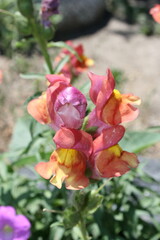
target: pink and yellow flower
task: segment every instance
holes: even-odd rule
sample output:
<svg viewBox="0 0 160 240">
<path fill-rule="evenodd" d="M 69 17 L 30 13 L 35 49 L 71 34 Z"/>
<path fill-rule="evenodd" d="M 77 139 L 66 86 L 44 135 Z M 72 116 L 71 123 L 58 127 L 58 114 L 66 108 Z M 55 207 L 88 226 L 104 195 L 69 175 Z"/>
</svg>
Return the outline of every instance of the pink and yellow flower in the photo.
<svg viewBox="0 0 160 240">
<path fill-rule="evenodd" d="M 158 23 L 160 23 L 160 4 L 156 4 L 153 8 L 151 8 L 149 13 L 151 14 L 154 20 Z"/>
<path fill-rule="evenodd" d="M 55 131 L 62 127 L 73 128 L 77 129 L 81 127 L 82 122 L 85 115 L 87 103 L 86 99 L 82 93 L 76 88 L 71 86 L 69 79 L 62 75 L 48 75 L 46 76 L 50 84 L 48 87 L 46 92 L 42 94 L 39 98 L 30 101 L 27 108 L 30 115 L 42 124 L 49 124 Z"/>
<path fill-rule="evenodd" d="M 67 189 L 76 190 L 82 189 L 88 186 L 90 180 L 85 176 L 85 172 L 87 167 L 87 161 L 92 151 L 92 137 L 87 133 L 83 131 L 79 130 L 72 129 L 62 128 L 56 134 L 54 138 L 57 148 L 52 154 L 49 162 L 42 162 L 36 165 L 35 169 L 42 177 L 46 179 L 50 179 L 51 184 L 55 185 L 56 187 L 61 188 L 64 181 Z"/>
<path fill-rule="evenodd" d="M 80 44 L 75 47 L 72 41 L 67 41 L 66 44 L 73 48 L 81 60 L 81 62 L 78 58 L 77 60 L 77 56 L 76 56 L 72 53 L 66 49 L 62 49 L 62 51 L 58 57 L 56 59 L 56 63 L 57 63 L 67 55 L 70 58 L 68 63 L 65 64 L 61 71 L 64 75 L 70 78 L 74 77 L 72 76 L 77 76 L 81 73 L 85 71 L 90 67 L 94 65 L 94 61 L 90 58 L 86 57 L 84 54 L 84 50 L 82 45 Z"/>
<path fill-rule="evenodd" d="M 106 129 L 103 130 L 100 136 L 96 138 L 93 142 L 93 153 L 90 159 L 91 168 L 93 172 L 92 178 L 100 179 L 101 178 L 107 178 L 118 177 L 126 173 L 132 169 L 132 168 L 136 168 L 138 165 L 138 160 L 135 154 L 124 151 L 121 148 L 117 143 L 123 136 L 125 131 L 124 127 L 119 125 L 120 126 L 114 126 L 110 128 Z"/>
<path fill-rule="evenodd" d="M 140 104 L 140 99 L 137 97 L 131 94 L 121 94 L 118 90 L 114 89 L 115 83 L 114 78 L 110 70 L 108 70 L 106 76 L 100 76 L 93 73 L 89 73 L 89 77 L 91 81 L 90 96 L 91 99 L 96 106 L 97 107 L 93 110 L 96 111 L 96 112 L 98 119 L 110 125 L 116 125 L 124 122 L 128 122 L 134 120 L 138 116 L 139 112 L 139 110 L 132 105 L 136 104 Z"/>
</svg>

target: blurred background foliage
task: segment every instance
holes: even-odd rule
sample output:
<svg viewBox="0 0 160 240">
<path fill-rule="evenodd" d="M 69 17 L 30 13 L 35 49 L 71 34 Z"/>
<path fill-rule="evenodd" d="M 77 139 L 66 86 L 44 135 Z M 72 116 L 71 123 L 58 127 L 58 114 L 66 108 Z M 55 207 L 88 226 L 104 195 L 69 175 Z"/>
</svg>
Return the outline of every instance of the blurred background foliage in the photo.
<svg viewBox="0 0 160 240">
<path fill-rule="evenodd" d="M 39 50 L 35 46 L 35 40 L 33 39 L 31 30 L 27 23 L 26 19 L 19 13 L 17 8 L 16 1 L 12 0 L 1 0 L 0 3 L 0 10 L 1 8 L 0 17 L 1 24 L 0 35 L 1 40 L 0 45 L 0 54 L 2 54 L 11 57 L 14 51 L 28 55 L 29 55 Z M 123 21 L 126 21 L 131 24 L 139 24 L 139 31 L 147 36 L 155 34 L 160 34 L 160 25 L 154 22 L 152 18 L 149 14 L 149 9 L 154 5 L 152 4 L 160 2 L 158 1 L 149 1 L 123 0 L 101 0 L 101 8 L 104 7 L 104 11 L 101 9 L 101 18 L 99 18 L 100 13 L 96 12 L 98 18 L 102 23 L 108 21 L 111 17 L 115 17 Z M 54 16 L 52 20 L 56 23 L 53 29 L 46 28 L 46 38 L 49 40 L 53 39 L 54 34 L 56 39 L 63 38 L 66 40 L 67 32 L 70 39 L 77 36 L 80 29 L 82 34 L 86 34 L 87 32 L 94 31 L 95 26 L 95 22 L 93 21 L 98 19 L 91 19 L 94 17 L 89 17 L 89 9 L 85 11 L 83 18 L 79 15 L 75 20 L 80 27 L 76 30 L 71 23 L 74 18 L 71 18 L 74 11 L 74 7 L 68 6 L 67 0 L 61 0 L 60 5 L 60 11 L 61 15 Z M 37 12 L 39 12 L 40 0 L 34 0 L 35 8 Z M 85 9 L 86 2 L 81 1 L 80 8 L 83 4 Z M 101 28 L 101 23 L 97 22 L 97 26 Z M 55 27 L 58 31 L 55 35 Z M 84 15 L 88 15 L 88 21 L 86 16 Z M 64 32 L 65 28 L 66 30 L 65 35 Z M 7 14 L 8 11 L 11 14 Z M 86 30 L 82 31 L 84 30 L 86 26 Z M 74 3 L 74 0 L 71 1 Z"/>
</svg>

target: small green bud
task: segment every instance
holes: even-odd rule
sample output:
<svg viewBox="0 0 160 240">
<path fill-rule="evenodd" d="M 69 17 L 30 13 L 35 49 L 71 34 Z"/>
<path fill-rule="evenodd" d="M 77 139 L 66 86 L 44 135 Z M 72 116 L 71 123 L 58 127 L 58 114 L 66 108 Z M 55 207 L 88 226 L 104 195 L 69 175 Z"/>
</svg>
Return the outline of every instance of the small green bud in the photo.
<svg viewBox="0 0 160 240">
<path fill-rule="evenodd" d="M 44 35 L 46 40 L 48 41 L 53 39 L 54 33 L 55 32 L 53 28 L 46 27 L 48 28 L 44 28 L 43 31 Z"/>
<path fill-rule="evenodd" d="M 33 17 L 34 13 L 34 10 L 32 0 L 17 0 L 17 4 L 20 12 L 21 12 L 21 14 L 27 18 L 29 18 Z"/>
</svg>

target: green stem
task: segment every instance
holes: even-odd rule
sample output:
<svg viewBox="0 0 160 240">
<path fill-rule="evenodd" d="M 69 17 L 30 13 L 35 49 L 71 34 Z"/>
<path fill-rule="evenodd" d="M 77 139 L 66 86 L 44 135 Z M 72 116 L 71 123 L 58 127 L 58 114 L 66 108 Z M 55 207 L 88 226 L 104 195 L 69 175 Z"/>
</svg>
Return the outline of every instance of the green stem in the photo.
<svg viewBox="0 0 160 240">
<path fill-rule="evenodd" d="M 83 217 L 84 216 L 81 216 L 78 226 L 82 236 L 82 240 L 89 240 L 90 239 L 87 232 L 85 223 Z"/>
<path fill-rule="evenodd" d="M 101 190 L 101 188 L 102 190 L 105 185 L 106 187 L 106 184 L 113 178 L 110 178 L 104 181 L 104 182 L 95 192 L 97 195 Z"/>
<path fill-rule="evenodd" d="M 53 74 L 52 64 L 51 61 L 50 57 L 48 53 L 46 40 L 43 38 L 40 27 L 36 22 L 34 18 L 30 18 L 32 19 L 29 19 L 29 21 L 32 27 L 33 33 L 33 34 L 41 49 L 42 53 L 44 57 L 48 67 L 51 74 Z"/>
</svg>

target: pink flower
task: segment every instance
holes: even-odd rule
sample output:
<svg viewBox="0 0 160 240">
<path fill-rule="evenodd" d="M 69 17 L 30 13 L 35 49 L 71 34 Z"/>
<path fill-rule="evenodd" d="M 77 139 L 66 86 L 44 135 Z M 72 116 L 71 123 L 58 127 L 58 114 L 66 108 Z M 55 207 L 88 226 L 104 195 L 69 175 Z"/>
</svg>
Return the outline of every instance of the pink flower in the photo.
<svg viewBox="0 0 160 240">
<path fill-rule="evenodd" d="M 23 215 L 16 215 L 16 212 L 14 208 L 10 206 L 0 206 L 0 240 L 28 240 L 30 235 L 30 231 L 31 225 L 28 219 Z"/>
<path fill-rule="evenodd" d="M 137 97 L 131 94 L 121 94 L 118 90 L 114 89 L 115 83 L 114 78 L 110 70 L 108 68 L 107 75 L 105 76 L 100 76 L 93 73 L 89 73 L 89 77 L 91 81 L 90 96 L 91 99 L 96 106 L 95 110 L 97 115 L 98 119 L 104 122 L 109 125 L 116 125 L 125 122 L 131 121 L 135 119 L 138 115 L 139 114 L 139 110 L 132 105 L 135 104 L 140 104 L 140 99 Z"/>
<path fill-rule="evenodd" d="M 160 23 L 160 4 L 156 4 L 153 8 L 151 8 L 149 13 L 151 14 L 154 20 L 158 23 Z"/>
<path fill-rule="evenodd" d="M 67 55 L 71 58 L 70 59 L 69 62 L 65 64 L 61 71 L 65 76 L 72 78 L 73 76 L 77 76 L 81 73 L 85 71 L 94 64 L 94 61 L 90 58 L 86 57 L 84 54 L 84 50 L 82 45 L 80 44 L 75 47 L 73 43 L 71 41 L 67 41 L 66 43 L 75 50 L 81 60 L 81 61 L 72 53 L 66 49 L 62 49 L 62 51 L 58 57 L 57 56 L 56 61 L 57 63 Z"/>
<path fill-rule="evenodd" d="M 92 179 L 93 178 L 99 179 L 102 178 L 107 178 L 118 177 L 126 173 L 132 168 L 136 168 L 138 165 L 138 160 L 135 154 L 124 151 L 121 148 L 117 143 L 123 137 L 125 130 L 123 126 L 117 125 L 119 126 L 114 126 L 103 130 L 100 136 L 97 137 L 93 142 L 93 153 L 90 159 L 90 164 L 93 171 Z"/>
<path fill-rule="evenodd" d="M 36 165 L 35 169 L 42 177 L 46 179 L 50 179 L 50 182 L 57 187 L 60 188 L 62 187 L 62 184 L 64 181 L 67 189 L 76 190 L 82 189 L 88 186 L 89 180 L 85 175 L 87 165 L 87 161 L 92 151 L 92 138 L 90 135 L 83 131 L 73 129 L 61 128 L 56 134 L 54 138 L 57 148 L 52 154 L 49 162 L 41 162 Z"/>
<path fill-rule="evenodd" d="M 0 85 L 2 83 L 3 79 L 3 73 L 1 69 L 0 70 Z"/>
<path fill-rule="evenodd" d="M 77 129 L 81 127 L 83 119 L 85 115 L 87 103 L 86 99 L 82 93 L 74 87 L 70 86 L 70 80 L 62 75 L 46 75 L 47 78 L 50 84 L 46 92 L 42 94 L 39 98 L 32 100 L 28 105 L 28 111 L 32 116 L 34 118 L 39 122 L 43 124 L 49 124 L 55 131 L 62 127 L 73 128 Z"/>
</svg>

